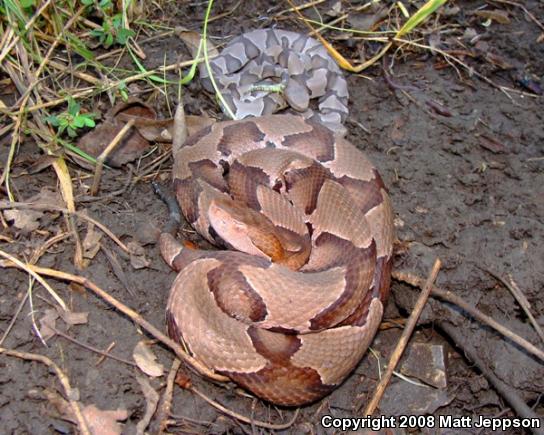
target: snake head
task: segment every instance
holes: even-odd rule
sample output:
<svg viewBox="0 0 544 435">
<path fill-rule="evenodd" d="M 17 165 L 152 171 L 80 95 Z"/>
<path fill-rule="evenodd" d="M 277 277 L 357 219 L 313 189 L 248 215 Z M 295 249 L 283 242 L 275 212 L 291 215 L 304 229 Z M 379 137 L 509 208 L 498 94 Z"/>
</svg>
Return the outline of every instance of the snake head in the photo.
<svg viewBox="0 0 544 435">
<path fill-rule="evenodd" d="M 280 240 L 274 233 L 275 228 L 268 218 L 248 207 L 244 203 L 230 199 L 224 198 L 217 198 L 212 200 L 208 209 L 208 217 L 211 225 L 217 234 L 229 245 L 233 248 L 239 251 L 266 258 L 272 261 L 278 261 L 282 259 L 284 255 L 284 250 Z"/>
</svg>

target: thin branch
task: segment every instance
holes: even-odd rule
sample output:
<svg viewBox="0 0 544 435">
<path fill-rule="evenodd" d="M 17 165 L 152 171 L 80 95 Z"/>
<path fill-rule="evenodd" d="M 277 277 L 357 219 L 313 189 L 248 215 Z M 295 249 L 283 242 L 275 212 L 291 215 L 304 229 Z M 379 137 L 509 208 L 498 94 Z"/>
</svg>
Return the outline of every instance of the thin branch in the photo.
<svg viewBox="0 0 544 435">
<path fill-rule="evenodd" d="M 66 397 L 71 406 L 78 423 L 81 434 L 86 435 L 91 435 L 81 411 L 79 404 L 79 402 L 73 399 L 74 394 L 68 378 L 60 368 L 60 367 L 47 357 L 42 355 L 12 350 L 0 347 L 0 354 L 4 353 L 9 356 L 16 357 L 21 359 L 40 362 L 46 365 L 50 368 L 54 370 L 65 391 Z"/>
<path fill-rule="evenodd" d="M 363 415 L 368 416 L 372 416 L 380 401 L 397 365 L 414 330 L 418 320 L 432 290 L 433 284 L 437 276 L 441 266 L 441 261 L 437 258 L 413 309 L 395 349 L 391 356 L 385 373 L 377 387 L 373 396 L 366 408 Z"/>
<path fill-rule="evenodd" d="M 106 292 L 91 281 L 84 277 L 52 269 L 30 265 L 24 269 L 29 269 L 33 272 L 63 280 L 73 282 L 85 287 L 93 292 L 108 303 L 124 314 L 158 340 L 175 352 L 178 357 L 203 376 L 219 382 L 227 382 L 229 379 L 212 371 L 202 363 L 190 355 L 177 343 L 171 339 L 146 320 L 138 313 L 125 305 Z M 16 262 L 12 263 L 4 262 L 3 267 L 21 267 Z"/>
<path fill-rule="evenodd" d="M 267 429 L 274 430 L 285 430 L 292 426 L 297 419 L 299 411 L 298 407 L 293 417 L 290 421 L 282 424 L 273 424 L 265 422 L 252 419 L 231 410 L 225 407 L 207 396 L 192 386 L 190 389 L 192 391 L 208 403 L 215 408 L 219 410 L 227 415 L 247 424 L 251 424 L 257 426 Z"/>
<path fill-rule="evenodd" d="M 431 296 L 453 304 L 464 310 L 475 319 L 490 327 L 511 340 L 527 351 L 544 362 L 544 352 L 525 339 L 506 328 L 490 317 L 484 314 L 479 310 L 469 304 L 460 297 L 449 291 L 443 290 L 437 287 L 433 287 Z M 398 271 L 393 271 L 392 275 L 394 279 L 407 283 L 416 287 L 421 287 L 423 282 L 421 278 L 409 273 Z"/>
</svg>

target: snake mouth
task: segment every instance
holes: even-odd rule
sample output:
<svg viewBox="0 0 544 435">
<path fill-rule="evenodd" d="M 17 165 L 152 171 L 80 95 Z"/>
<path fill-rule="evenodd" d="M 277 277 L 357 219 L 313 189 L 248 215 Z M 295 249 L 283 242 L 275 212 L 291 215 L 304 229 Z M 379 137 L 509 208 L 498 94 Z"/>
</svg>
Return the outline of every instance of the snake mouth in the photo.
<svg viewBox="0 0 544 435">
<path fill-rule="evenodd" d="M 250 216 L 251 212 L 247 209 L 243 209 L 241 204 L 232 199 L 222 198 L 217 198 L 212 200 L 208 209 L 208 218 L 212 228 L 227 246 L 233 249 L 253 255 L 256 255 L 270 260 L 272 258 L 257 247 L 253 242 L 250 233 L 251 220 L 255 221 L 255 216 Z"/>
</svg>

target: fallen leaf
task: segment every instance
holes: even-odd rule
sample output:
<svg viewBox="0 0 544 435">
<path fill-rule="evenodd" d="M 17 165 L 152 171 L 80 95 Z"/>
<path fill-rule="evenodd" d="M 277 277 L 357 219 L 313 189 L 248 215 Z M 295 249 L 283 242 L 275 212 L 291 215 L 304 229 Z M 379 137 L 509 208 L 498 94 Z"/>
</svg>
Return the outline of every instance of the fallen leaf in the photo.
<svg viewBox="0 0 544 435">
<path fill-rule="evenodd" d="M 145 256 L 145 250 L 137 241 L 132 241 L 127 244 L 129 251 L 130 260 L 132 267 L 136 270 L 149 267 L 151 263 Z"/>
<path fill-rule="evenodd" d="M 80 138 L 78 142 L 78 147 L 92 157 L 98 157 L 124 126 L 124 123 L 113 121 L 105 121 Z M 123 138 L 113 151 L 109 155 L 105 162 L 108 166 L 119 167 L 139 157 L 149 146 L 149 142 L 139 134 L 137 130 L 131 129 Z M 86 168 L 95 166 L 80 158 L 74 156 L 81 165 Z"/>
<path fill-rule="evenodd" d="M 174 120 L 173 118 L 161 120 L 141 118 L 135 118 L 134 126 L 144 138 L 151 142 L 172 142 L 174 125 Z M 192 135 L 204 128 L 216 122 L 215 119 L 204 116 L 186 115 L 185 118 L 188 135 Z M 133 117 L 129 115 L 119 114 L 118 119 L 126 122 Z"/>
<path fill-rule="evenodd" d="M 94 405 L 88 405 L 80 410 L 91 434 L 92 435 L 119 435 L 122 431 L 122 426 L 117 422 L 126 420 L 129 415 L 126 409 L 108 410 L 101 410 Z M 44 392 L 44 396 L 60 415 L 61 418 L 74 424 L 78 424 L 78 421 L 74 414 L 73 409 L 69 402 L 57 393 L 47 389 Z"/>
<path fill-rule="evenodd" d="M 56 330 L 56 321 L 59 317 L 59 314 L 56 309 L 46 309 L 44 316 L 39 319 L 40 327 L 40 334 L 45 342 L 56 335 L 55 328 Z"/>
<path fill-rule="evenodd" d="M 102 233 L 95 230 L 95 225 L 90 222 L 87 229 L 87 233 L 83 241 L 83 254 L 84 258 L 89 259 L 93 259 L 101 248 L 100 241 L 102 237 Z"/>
<path fill-rule="evenodd" d="M 4 218 L 7 222 L 12 224 L 16 228 L 25 232 L 31 232 L 39 228 L 40 224 L 39 219 L 44 213 L 36 210 L 24 210 L 12 209 L 10 210 L 6 210 L 3 212 Z"/>
<path fill-rule="evenodd" d="M 156 119 L 156 112 L 149 106 L 137 99 L 133 98 L 126 102 L 122 102 L 113 107 L 105 116 L 105 120 L 95 128 L 80 138 L 78 142 L 78 147 L 88 154 L 94 157 L 98 157 L 124 126 L 129 119 L 133 118 Z M 149 142 L 139 133 L 137 129 L 130 129 L 104 162 L 112 167 L 119 167 L 139 157 L 149 146 Z M 76 157 L 79 163 L 85 167 L 90 167 L 89 163 L 81 159 Z M 123 120 L 119 117 L 123 113 Z"/>
<path fill-rule="evenodd" d="M 175 381 L 176 385 L 183 389 L 189 389 L 192 387 L 192 383 L 191 379 L 187 376 L 188 375 L 181 370 L 176 374 Z"/>
<path fill-rule="evenodd" d="M 120 435 L 122 431 L 122 426 L 117 422 L 126 420 L 129 415 L 127 409 L 107 410 L 101 410 L 94 405 L 87 405 L 82 411 L 83 416 L 92 435 Z"/>
<path fill-rule="evenodd" d="M 193 57 L 196 57 L 201 38 L 201 34 L 198 32 L 188 30 L 181 26 L 175 28 L 175 32 L 177 35 L 185 44 L 190 51 Z M 218 50 L 209 39 L 206 42 L 206 46 L 208 50 L 208 56 L 214 57 L 220 54 Z M 202 56 L 204 53 L 201 53 Z"/>
<path fill-rule="evenodd" d="M 133 352 L 133 358 L 138 366 L 143 372 L 149 376 L 154 377 L 158 377 L 163 375 L 164 368 L 161 363 L 156 362 L 156 357 L 153 353 L 148 345 L 144 341 L 140 341 L 136 346 Z"/>
<path fill-rule="evenodd" d="M 47 187 L 43 187 L 40 192 L 33 196 L 29 198 L 26 202 L 37 205 L 53 206 L 60 207 L 66 207 L 61 194 L 56 190 L 52 190 Z"/>
<path fill-rule="evenodd" d="M 495 9 L 493 10 L 486 10 L 474 11 L 474 15 L 478 16 L 484 19 L 490 19 L 495 21 L 500 24 L 509 24 L 510 20 L 507 12 L 501 10 Z"/>
<path fill-rule="evenodd" d="M 388 8 L 384 7 L 377 2 L 372 2 L 370 7 L 363 13 L 350 13 L 347 19 L 348 21 L 353 27 L 363 31 L 370 31 L 374 29 L 388 14 Z"/>
<path fill-rule="evenodd" d="M 63 321 L 69 325 L 79 325 L 88 323 L 88 312 L 75 312 L 67 310 L 58 309 L 58 312 Z"/>
<path fill-rule="evenodd" d="M 505 145 L 497 139 L 491 136 L 487 135 L 479 135 L 478 137 L 481 147 L 496 154 L 502 153 L 506 153 L 508 149 L 506 145 Z"/>
<path fill-rule="evenodd" d="M 35 161 L 33 163 L 29 168 L 28 166 L 26 173 L 30 174 L 32 175 L 40 172 L 52 165 L 52 163 L 56 160 L 56 156 L 54 155 L 44 155 L 40 157 Z"/>
</svg>

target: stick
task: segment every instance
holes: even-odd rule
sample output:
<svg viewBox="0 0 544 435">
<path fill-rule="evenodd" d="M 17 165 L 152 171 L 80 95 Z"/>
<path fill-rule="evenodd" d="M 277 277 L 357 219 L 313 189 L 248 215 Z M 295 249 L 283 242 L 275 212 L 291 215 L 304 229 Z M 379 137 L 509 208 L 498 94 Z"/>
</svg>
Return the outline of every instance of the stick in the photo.
<svg viewBox="0 0 544 435">
<path fill-rule="evenodd" d="M 25 270 L 30 270 L 35 273 L 54 277 L 61 280 L 74 282 L 83 286 L 90 290 L 128 317 L 137 324 L 158 340 L 174 351 L 176 355 L 201 375 L 219 382 L 226 382 L 230 380 L 227 377 L 217 374 L 187 353 L 178 343 L 171 339 L 146 320 L 138 313 L 125 305 L 106 292 L 91 281 L 84 277 L 52 269 L 31 265 L 26 265 Z M 4 262 L 3 267 L 19 267 L 19 264 Z"/>
<path fill-rule="evenodd" d="M 544 361 L 544 352 L 525 339 L 506 328 L 493 319 L 469 304 L 460 297 L 453 293 L 433 286 L 431 296 L 451 303 L 461 308 L 469 314 L 475 319 L 491 327 L 504 336 L 508 338 L 539 359 Z M 422 279 L 412 274 L 400 271 L 394 271 L 392 274 L 393 278 L 417 287 L 421 287 Z"/>
<path fill-rule="evenodd" d="M 206 395 L 195 388 L 191 386 L 190 390 L 196 394 L 208 403 L 215 408 L 228 415 L 234 418 L 247 424 L 250 424 L 264 428 L 272 430 L 284 430 L 292 426 L 298 416 L 299 410 L 301 408 L 297 408 L 293 417 L 291 420 L 283 424 L 274 424 L 256 420 L 249 418 L 231 410 L 225 407 L 206 396 Z"/>
<path fill-rule="evenodd" d="M 542 417 L 535 413 L 519 396 L 514 389 L 509 386 L 497 377 L 482 359 L 478 355 L 477 351 L 469 344 L 453 325 L 445 321 L 438 321 L 440 327 L 462 350 L 468 359 L 473 361 L 486 378 L 500 394 L 513 408 L 519 417 L 524 418 L 533 418 L 542 419 Z M 531 429 L 533 433 L 540 435 L 544 435 L 544 431 L 541 427 L 537 429 Z"/>
<path fill-rule="evenodd" d="M 93 182 L 90 192 L 91 196 L 96 196 L 98 191 L 104 163 L 105 160 L 125 136 L 135 123 L 135 119 L 130 119 L 117 134 L 109 144 L 98 157 L 97 160 Z"/>
<path fill-rule="evenodd" d="M 67 214 L 71 214 L 92 223 L 105 233 L 109 237 L 125 252 L 129 253 L 130 251 L 126 245 L 117 237 L 103 224 L 90 217 L 83 213 L 77 211 L 71 212 L 67 209 L 63 207 L 54 205 L 19 202 L 0 201 L 0 210 L 7 209 L 27 209 L 49 211 L 58 211 Z"/>
<path fill-rule="evenodd" d="M 380 401 L 399 361 L 410 338 L 425 305 L 432 290 L 433 284 L 441 266 L 441 261 L 437 258 L 428 277 L 400 338 L 387 366 L 387 370 L 376 388 L 374 395 L 364 411 L 364 416 L 372 416 Z"/>
<path fill-rule="evenodd" d="M 50 359 L 42 355 L 24 352 L 21 352 L 0 347 L 0 354 L 4 353 L 9 356 L 15 357 L 26 360 L 41 362 L 54 370 L 64 389 L 67 398 L 71 406 L 78 423 L 81 434 L 86 435 L 91 435 L 81 411 L 79 404 L 79 402 L 73 399 L 73 390 L 67 377 L 58 365 L 57 365 Z"/>
<path fill-rule="evenodd" d="M 174 383 L 176 376 L 181 364 L 180 360 L 176 358 L 174 360 L 167 378 L 166 388 L 164 390 L 162 402 L 157 410 L 156 419 L 159 423 L 158 424 L 158 434 L 161 435 L 167 432 L 168 425 L 168 421 L 170 417 L 172 403 Z"/>
<path fill-rule="evenodd" d="M 544 341 L 544 332 L 540 326 L 537 322 L 532 313 L 530 304 L 525 295 L 519 288 L 513 279 L 511 275 L 507 273 L 509 282 L 497 273 L 492 271 L 488 269 L 484 269 L 491 275 L 498 280 L 509 290 L 525 313 L 533 327 L 536 331 L 540 338 L 543 343 Z"/>
</svg>

